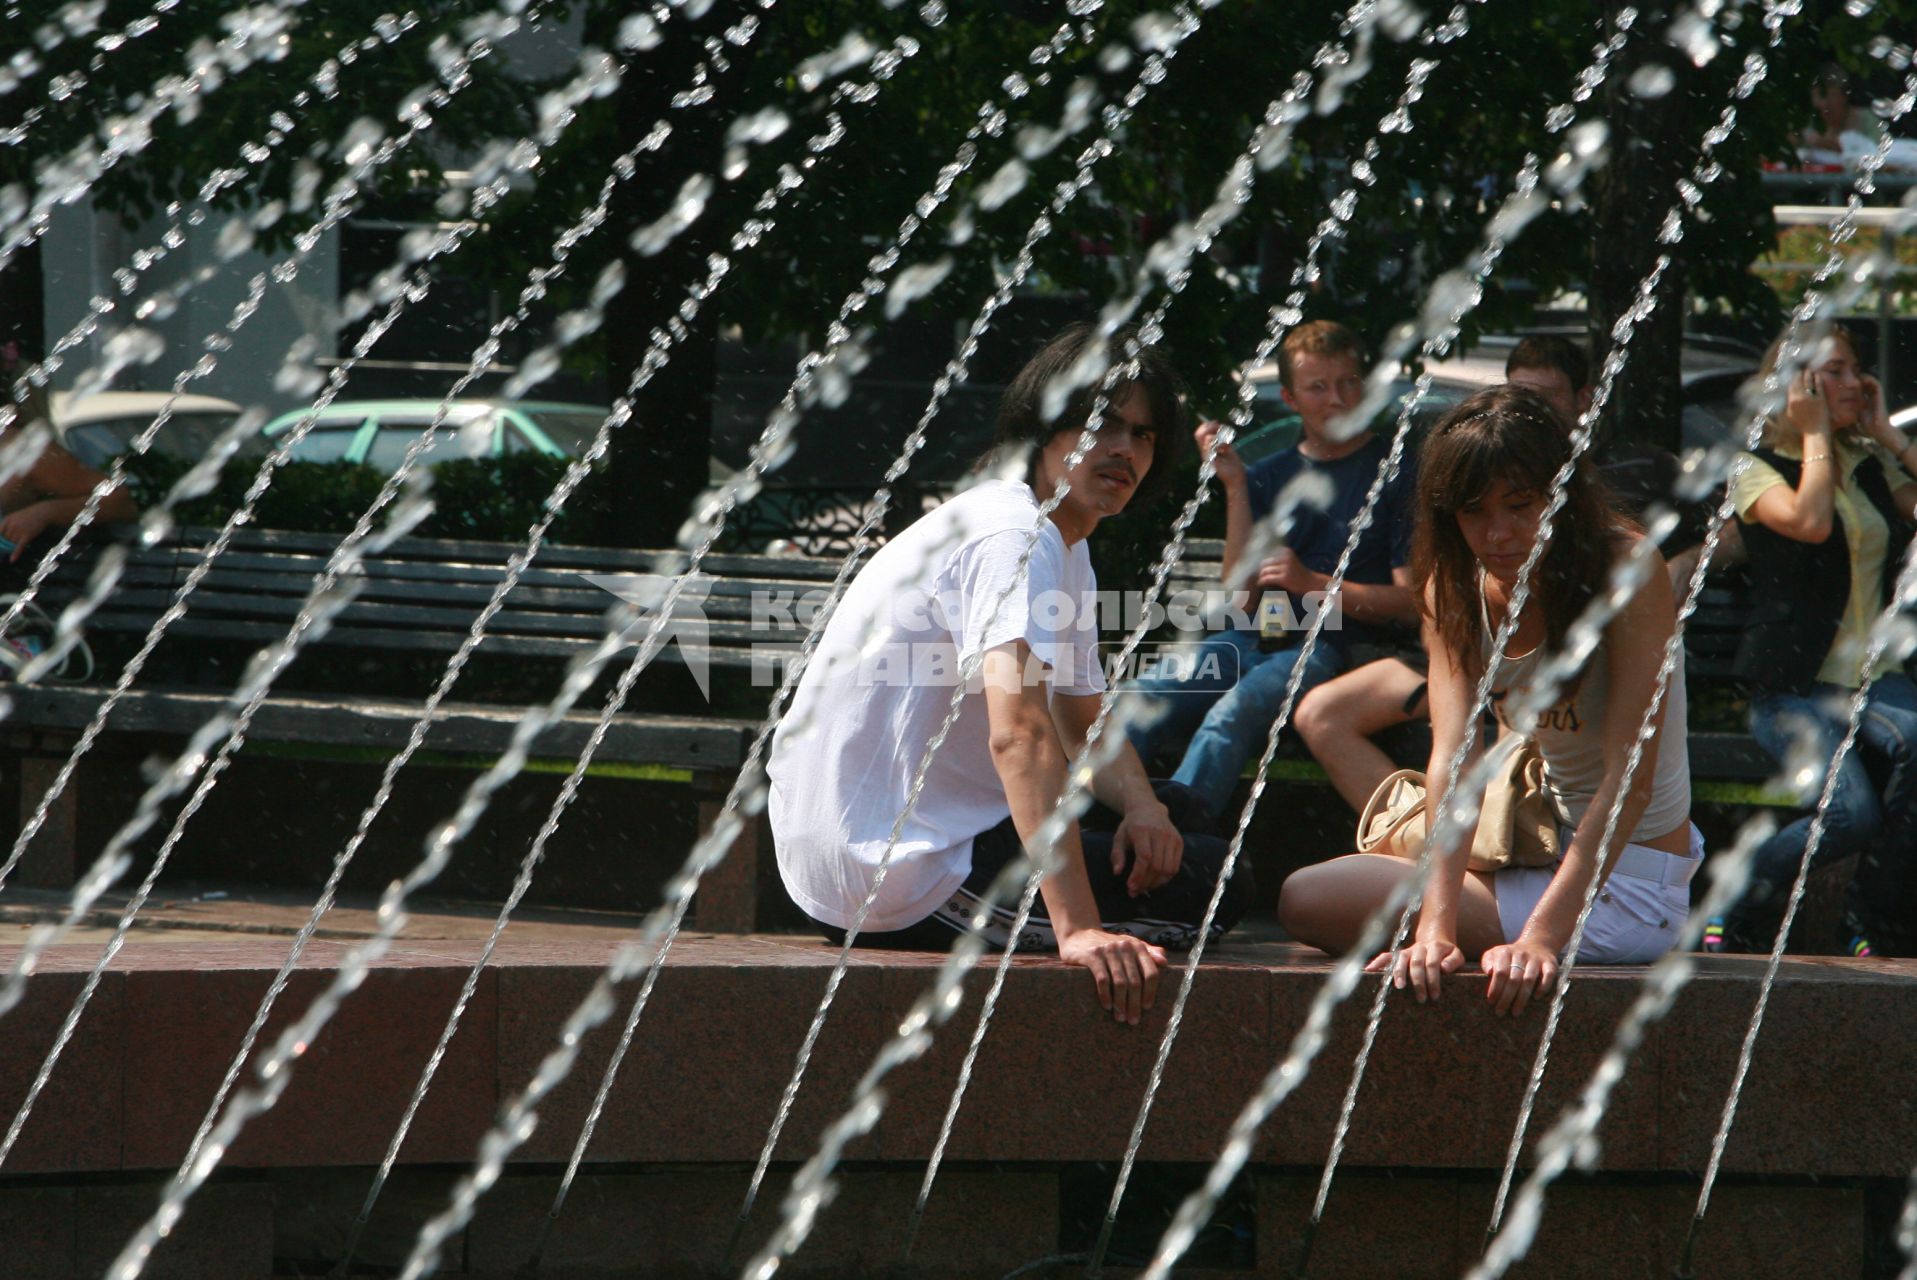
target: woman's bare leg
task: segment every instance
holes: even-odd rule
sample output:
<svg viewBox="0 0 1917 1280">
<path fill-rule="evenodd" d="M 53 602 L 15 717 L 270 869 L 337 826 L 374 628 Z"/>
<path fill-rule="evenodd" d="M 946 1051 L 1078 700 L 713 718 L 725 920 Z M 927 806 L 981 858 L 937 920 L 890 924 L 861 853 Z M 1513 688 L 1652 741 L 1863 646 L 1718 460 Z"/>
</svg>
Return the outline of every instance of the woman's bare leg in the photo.
<svg viewBox="0 0 1917 1280">
<path fill-rule="evenodd" d="M 1416 869 L 1409 860 L 1381 854 L 1352 854 L 1297 870 L 1283 882 L 1278 909 L 1281 922 L 1293 939 L 1335 955 L 1343 955 L 1356 944 L 1367 920 Z M 1458 943 L 1474 964 L 1487 949 L 1504 942 L 1491 876 L 1467 871 L 1460 901 Z"/>
<path fill-rule="evenodd" d="M 1385 658 L 1365 664 L 1312 689 L 1302 700 L 1294 716 L 1295 727 L 1340 794 L 1359 813 L 1378 785 L 1399 766 L 1369 739 L 1379 731 L 1429 715 L 1423 692 L 1426 677 L 1399 659 Z"/>
</svg>

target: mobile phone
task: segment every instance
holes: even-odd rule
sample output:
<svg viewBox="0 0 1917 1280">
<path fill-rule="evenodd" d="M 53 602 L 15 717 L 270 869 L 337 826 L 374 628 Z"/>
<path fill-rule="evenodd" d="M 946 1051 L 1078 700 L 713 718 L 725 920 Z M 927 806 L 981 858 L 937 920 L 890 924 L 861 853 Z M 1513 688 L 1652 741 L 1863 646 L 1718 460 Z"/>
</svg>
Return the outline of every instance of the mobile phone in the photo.
<svg viewBox="0 0 1917 1280">
<path fill-rule="evenodd" d="M 0 556 L 10 555 L 16 548 L 16 543 L 0 535 Z"/>
</svg>

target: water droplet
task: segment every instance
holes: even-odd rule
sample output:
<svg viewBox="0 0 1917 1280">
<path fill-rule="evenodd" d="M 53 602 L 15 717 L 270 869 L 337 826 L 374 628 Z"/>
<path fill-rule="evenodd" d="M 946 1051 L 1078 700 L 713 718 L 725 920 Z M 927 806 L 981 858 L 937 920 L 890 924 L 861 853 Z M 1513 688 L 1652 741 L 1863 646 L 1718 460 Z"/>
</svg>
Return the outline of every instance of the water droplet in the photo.
<svg viewBox="0 0 1917 1280">
<path fill-rule="evenodd" d="M 885 309 L 886 319 L 897 319 L 911 303 L 931 292 L 948 276 L 953 267 L 953 258 L 948 255 L 931 262 L 915 265 L 899 273 L 888 294 Z"/>
<path fill-rule="evenodd" d="M 1003 205 L 1026 186 L 1030 172 L 1022 161 L 1013 158 L 1006 162 L 987 182 L 979 191 L 976 201 L 979 208 L 988 212 L 995 210 Z"/>
<path fill-rule="evenodd" d="M 1714 59 L 1723 47 L 1711 21 L 1696 10 L 1688 9 L 1673 21 L 1668 37 L 1670 43 L 1684 53 L 1695 66 L 1702 67 Z"/>
<path fill-rule="evenodd" d="M 1425 19 L 1423 11 L 1407 0 L 1384 0 L 1378 10 L 1378 23 L 1390 39 L 1402 42 L 1415 36 L 1423 27 Z"/>
<path fill-rule="evenodd" d="M 1676 87 L 1676 76 L 1670 67 L 1652 62 L 1641 67 L 1630 78 L 1628 86 L 1631 92 L 1642 99 L 1653 100 L 1665 97 Z"/>
<path fill-rule="evenodd" d="M 1176 47 L 1180 41 L 1180 24 L 1169 14 L 1162 12 L 1144 14 L 1133 22 L 1131 32 L 1135 44 L 1142 50 L 1160 52 Z"/>
<path fill-rule="evenodd" d="M 726 132 L 726 143 L 737 145 L 762 145 L 783 135 L 790 128 L 791 120 L 786 113 L 776 108 L 768 108 L 736 119 Z"/>
<path fill-rule="evenodd" d="M 255 231 L 250 219 L 244 215 L 230 220 L 218 235 L 215 249 L 217 257 L 222 261 L 229 262 L 252 248 L 255 238 Z"/>
<path fill-rule="evenodd" d="M 715 187 L 710 175 L 698 174 L 687 179 L 666 214 L 657 221 L 635 232 L 631 239 L 631 246 L 643 256 L 655 255 L 702 214 Z"/>
<path fill-rule="evenodd" d="M 807 59 L 796 68 L 794 74 L 802 89 L 808 93 L 816 91 L 823 83 L 870 61 L 879 50 L 861 34 L 854 32 L 847 34 L 835 48 Z"/>
<path fill-rule="evenodd" d="M 948 242 L 954 245 L 962 245 L 970 240 L 976 229 L 975 220 L 969 208 L 962 208 L 955 213 L 946 237 Z"/>
</svg>

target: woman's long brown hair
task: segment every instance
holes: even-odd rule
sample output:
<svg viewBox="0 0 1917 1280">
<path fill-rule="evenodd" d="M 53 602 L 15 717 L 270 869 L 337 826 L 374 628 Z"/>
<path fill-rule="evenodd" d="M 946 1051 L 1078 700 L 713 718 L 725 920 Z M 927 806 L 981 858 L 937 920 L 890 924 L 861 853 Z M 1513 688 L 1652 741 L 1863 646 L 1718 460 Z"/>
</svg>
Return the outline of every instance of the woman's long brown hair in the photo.
<svg viewBox="0 0 1917 1280">
<path fill-rule="evenodd" d="M 1552 406 L 1532 390 L 1507 384 L 1480 391 L 1453 408 L 1435 427 L 1422 448 L 1412 562 L 1415 581 L 1426 585 L 1419 606 L 1461 668 L 1474 682 L 1482 677 L 1487 662 L 1480 622 L 1479 565 L 1457 525 L 1457 512 L 1482 498 L 1495 481 L 1548 498 L 1554 477 L 1571 456 L 1570 428 Z M 1588 454 L 1580 458 L 1567 486 L 1565 504 L 1554 519 L 1553 536 L 1533 574 L 1530 587 L 1545 616 L 1547 652 L 1562 652 L 1568 631 L 1588 604 L 1604 589 L 1620 540 L 1636 528 L 1619 510 Z"/>
</svg>

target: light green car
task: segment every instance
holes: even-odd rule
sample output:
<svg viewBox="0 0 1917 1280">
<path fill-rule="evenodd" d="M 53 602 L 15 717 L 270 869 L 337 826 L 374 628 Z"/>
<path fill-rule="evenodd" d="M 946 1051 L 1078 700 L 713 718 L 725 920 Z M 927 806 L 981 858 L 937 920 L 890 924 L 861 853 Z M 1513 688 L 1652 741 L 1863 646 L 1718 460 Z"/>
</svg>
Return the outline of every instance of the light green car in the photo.
<svg viewBox="0 0 1917 1280">
<path fill-rule="evenodd" d="M 426 466 L 462 458 L 495 458 L 529 454 L 555 458 L 575 457 L 586 449 L 609 411 L 594 405 L 528 401 L 458 400 L 450 402 L 433 442 L 418 460 Z M 410 443 L 432 422 L 442 402 L 428 399 L 336 402 L 321 412 L 290 454 L 293 461 L 364 463 L 389 473 L 398 468 Z M 313 411 L 304 408 L 281 415 L 262 427 L 262 438 L 273 449 Z"/>
</svg>

